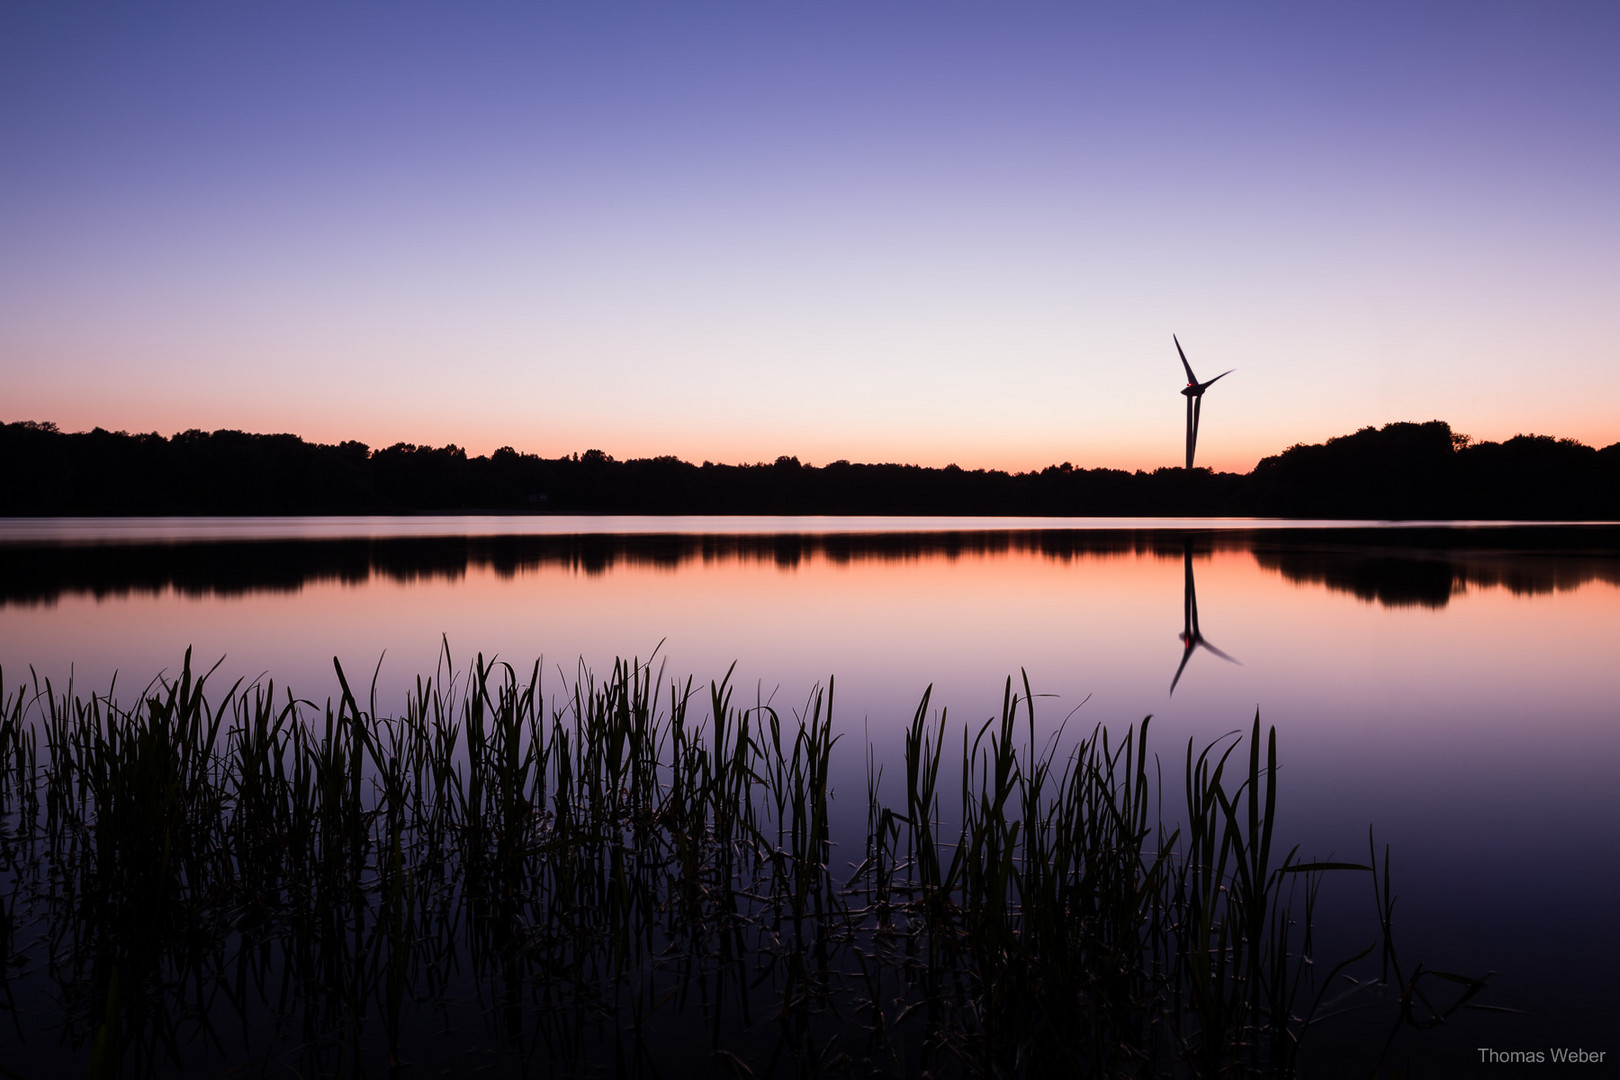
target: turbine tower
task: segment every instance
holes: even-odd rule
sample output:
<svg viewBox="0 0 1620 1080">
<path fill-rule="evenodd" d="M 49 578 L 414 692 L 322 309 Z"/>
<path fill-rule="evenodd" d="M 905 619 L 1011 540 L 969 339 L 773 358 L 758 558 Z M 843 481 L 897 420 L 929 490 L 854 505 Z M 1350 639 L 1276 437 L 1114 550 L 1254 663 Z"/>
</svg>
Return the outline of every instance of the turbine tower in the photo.
<svg viewBox="0 0 1620 1080">
<path fill-rule="evenodd" d="M 1236 369 L 1231 369 L 1203 383 L 1198 382 L 1174 333 L 1173 338 L 1188 378 L 1188 385 L 1181 392 L 1187 399 L 1186 444 L 1186 469 L 1191 470 L 1193 466 L 1201 406 L 1201 399 L 1206 389 L 1221 378 Z"/>
</svg>

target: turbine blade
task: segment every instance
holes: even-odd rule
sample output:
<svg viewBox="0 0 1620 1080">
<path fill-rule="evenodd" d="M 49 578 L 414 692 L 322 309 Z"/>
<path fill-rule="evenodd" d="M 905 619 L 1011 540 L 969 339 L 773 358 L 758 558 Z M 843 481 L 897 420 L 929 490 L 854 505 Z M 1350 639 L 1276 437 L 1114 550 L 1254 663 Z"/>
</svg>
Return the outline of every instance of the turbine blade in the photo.
<svg viewBox="0 0 1620 1080">
<path fill-rule="evenodd" d="M 1236 369 L 1231 369 L 1218 375 L 1207 382 L 1199 385 L 1197 389 L 1201 392 L 1226 375 L 1232 373 Z"/>
<path fill-rule="evenodd" d="M 1176 336 L 1173 333 L 1173 340 L 1175 343 L 1183 366 L 1187 374 L 1190 385 L 1197 385 L 1197 380 L 1183 351 Z"/>
<path fill-rule="evenodd" d="M 1194 396 L 1189 399 L 1192 407 L 1189 433 L 1187 469 L 1192 469 L 1201 411 L 1201 396 Z"/>
<path fill-rule="evenodd" d="M 1206 641 L 1200 639 L 1198 644 L 1215 655 L 1229 662 L 1238 666 L 1243 666 L 1241 662 Z"/>
<path fill-rule="evenodd" d="M 1184 654 L 1172 680 L 1170 687 L 1170 693 L 1173 697 L 1174 690 L 1185 669 L 1193 651 L 1191 647 L 1184 648 Z"/>
<path fill-rule="evenodd" d="M 1196 438 L 1195 408 L 1194 404 L 1195 398 L 1189 396 L 1187 400 L 1186 449 L 1186 467 L 1189 471 L 1192 467 Z"/>
</svg>

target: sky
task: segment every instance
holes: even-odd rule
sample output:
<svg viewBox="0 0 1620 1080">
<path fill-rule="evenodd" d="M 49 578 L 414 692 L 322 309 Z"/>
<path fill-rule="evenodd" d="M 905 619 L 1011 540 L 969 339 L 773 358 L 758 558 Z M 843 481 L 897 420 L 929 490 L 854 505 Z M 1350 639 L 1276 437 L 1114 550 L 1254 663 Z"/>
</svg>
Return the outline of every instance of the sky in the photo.
<svg viewBox="0 0 1620 1080">
<path fill-rule="evenodd" d="M 293 432 L 315 441 L 511 447 L 552 457 L 596 447 L 620 458 L 673 454 L 690 461 L 894 461 L 1020 470 L 1057 463 L 1142 470 L 1182 463 L 1184 414 L 1175 333 L 1201 379 L 1236 368 L 1205 397 L 1197 463 L 1240 472 L 1280 449 L 1394 421 L 1442 419 L 1479 440 L 1542 432 L 1603 446 L 1620 440 L 1620 6 L 1613 3 L 1105 3 L 226 3 L 106 5 L 10 0 L 0 7 L 0 418 L 168 434 L 190 428 Z"/>
</svg>

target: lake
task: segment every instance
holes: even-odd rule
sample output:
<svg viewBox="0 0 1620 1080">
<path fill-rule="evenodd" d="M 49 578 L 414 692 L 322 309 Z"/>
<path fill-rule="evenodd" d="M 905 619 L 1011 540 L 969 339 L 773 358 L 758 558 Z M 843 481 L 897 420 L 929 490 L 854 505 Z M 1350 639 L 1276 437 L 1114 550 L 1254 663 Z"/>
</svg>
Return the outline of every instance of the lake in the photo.
<svg viewBox="0 0 1620 1080">
<path fill-rule="evenodd" d="M 459 669 L 479 653 L 544 671 L 548 693 L 562 693 L 584 667 L 601 674 L 619 657 L 653 658 L 668 678 L 730 679 L 740 696 L 801 710 L 815 687 L 834 685 L 833 727 L 846 735 L 833 774 L 834 797 L 852 821 L 865 813 L 864 753 L 894 756 L 925 687 L 953 730 L 997 715 L 1007 678 L 1029 680 L 1044 738 L 1151 720 L 1173 817 L 1184 748 L 1260 722 L 1277 729 L 1283 840 L 1315 856 L 1365 860 L 1369 829 L 1391 848 L 1403 950 L 1433 967 L 1493 976 L 1483 1001 L 1520 1012 L 1476 1015 L 1402 1047 L 1438 1071 L 1463 1072 L 1476 1046 L 1544 1047 L 1556 1041 L 1610 1052 L 1620 996 L 1611 966 L 1620 949 L 1613 909 L 1620 872 L 1620 683 L 1620 527 L 1074 519 L 595 518 L 550 516 L 462 518 L 15 520 L 0 522 L 0 666 L 8 692 L 26 678 L 134 697 L 155 674 L 176 671 L 188 646 L 205 668 L 219 661 L 212 685 L 266 678 L 318 703 L 335 693 L 334 656 L 357 687 L 375 682 L 380 711 L 398 710 L 415 675 L 432 672 L 445 647 Z M 1325 933 L 1361 947 L 1370 903 L 1358 878 L 1350 896 L 1324 895 Z"/>
</svg>

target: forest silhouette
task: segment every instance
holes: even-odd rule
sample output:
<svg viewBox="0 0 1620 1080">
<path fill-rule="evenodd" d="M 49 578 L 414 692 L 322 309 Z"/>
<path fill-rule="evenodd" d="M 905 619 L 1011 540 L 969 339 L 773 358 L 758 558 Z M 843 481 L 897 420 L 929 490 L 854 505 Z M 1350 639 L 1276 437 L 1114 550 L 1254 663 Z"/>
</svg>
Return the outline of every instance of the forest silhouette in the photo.
<svg viewBox="0 0 1620 1080">
<path fill-rule="evenodd" d="M 1502 442 L 1475 442 L 1436 420 L 1371 427 L 1315 445 L 1296 445 L 1262 460 L 1247 474 L 1165 467 L 1151 472 L 1077 468 L 1067 462 L 1028 472 L 837 461 L 817 467 L 790 456 L 753 464 L 694 464 L 669 456 L 620 461 L 597 449 L 550 459 L 502 447 L 489 456 L 469 456 L 462 447 L 397 444 L 376 450 L 353 440 L 334 445 L 307 442 L 296 435 L 190 430 L 171 436 L 105 431 L 63 433 L 54 424 L 29 421 L 0 424 L 0 514 L 11 516 L 106 515 L 225 515 L 569 512 L 667 514 L 1151 516 L 1254 516 L 1343 519 L 1620 520 L 1620 442 L 1599 450 L 1566 438 L 1523 434 Z"/>
</svg>

